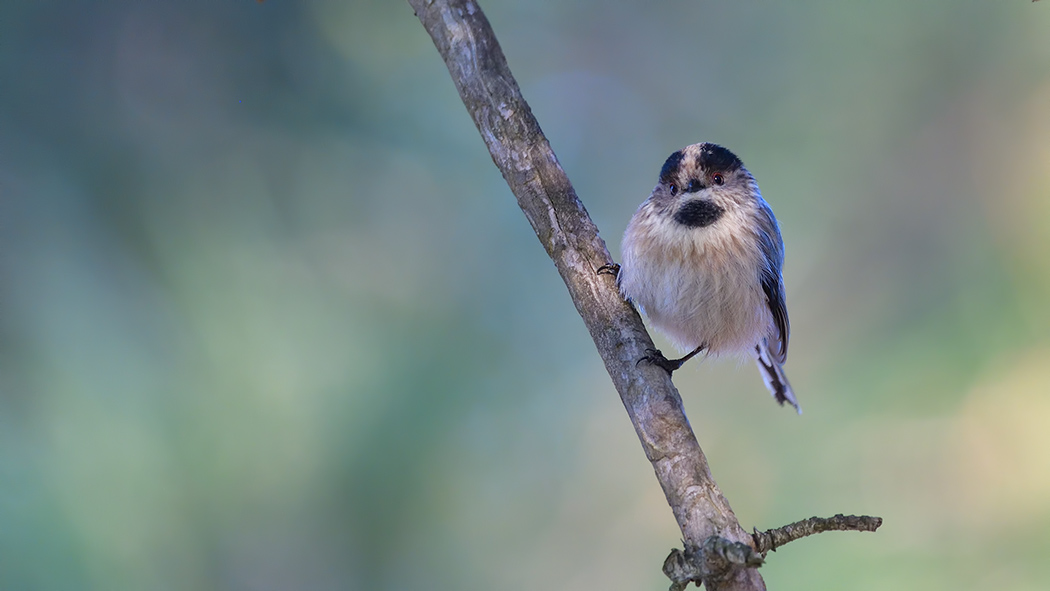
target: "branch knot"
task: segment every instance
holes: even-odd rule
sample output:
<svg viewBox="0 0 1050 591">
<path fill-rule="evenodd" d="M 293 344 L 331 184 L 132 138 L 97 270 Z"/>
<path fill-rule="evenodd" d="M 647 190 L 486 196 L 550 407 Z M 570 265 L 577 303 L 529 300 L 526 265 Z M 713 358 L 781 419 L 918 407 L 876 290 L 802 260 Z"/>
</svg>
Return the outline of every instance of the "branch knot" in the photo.
<svg viewBox="0 0 1050 591">
<path fill-rule="evenodd" d="M 665 561 L 662 571 L 672 580 L 671 591 L 683 591 L 690 581 L 699 586 L 705 582 L 711 583 L 729 578 L 733 571 L 740 568 L 753 568 L 763 565 L 764 557 L 747 544 L 732 541 L 716 535 L 707 538 L 701 546 L 685 544 L 685 550 L 673 549 Z"/>
</svg>

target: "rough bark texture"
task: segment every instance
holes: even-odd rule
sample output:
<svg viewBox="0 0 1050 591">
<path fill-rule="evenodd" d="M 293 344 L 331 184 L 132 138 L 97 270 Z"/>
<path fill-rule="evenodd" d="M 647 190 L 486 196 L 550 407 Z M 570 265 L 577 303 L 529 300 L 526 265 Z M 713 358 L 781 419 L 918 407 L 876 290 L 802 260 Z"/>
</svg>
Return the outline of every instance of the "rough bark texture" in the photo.
<svg viewBox="0 0 1050 591">
<path fill-rule="evenodd" d="M 687 547 L 701 548 L 711 535 L 747 545 L 753 544 L 752 536 L 745 532 L 713 479 L 705 457 L 684 414 L 681 398 L 664 369 L 638 361 L 654 346 L 637 312 L 618 294 L 613 275 L 596 273 L 601 266 L 613 263 L 608 250 L 549 145 L 509 69 L 501 49 L 482 11 L 474 0 L 408 0 L 443 58 L 463 101 L 504 178 L 566 284 L 573 301 L 589 331 L 627 411 L 681 529 Z M 709 590 L 741 591 L 766 589 L 761 577 L 754 566 L 735 565 L 727 572 L 704 582 Z"/>
</svg>

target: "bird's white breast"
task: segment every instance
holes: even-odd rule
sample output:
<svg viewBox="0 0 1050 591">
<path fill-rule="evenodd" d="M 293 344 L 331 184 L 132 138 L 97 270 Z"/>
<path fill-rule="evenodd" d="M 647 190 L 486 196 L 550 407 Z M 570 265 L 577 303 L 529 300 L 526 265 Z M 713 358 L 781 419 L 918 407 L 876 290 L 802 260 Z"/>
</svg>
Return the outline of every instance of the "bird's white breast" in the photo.
<svg viewBox="0 0 1050 591">
<path fill-rule="evenodd" d="M 746 209 L 728 211 L 717 223 L 701 228 L 691 228 L 677 223 L 668 216 L 657 216 L 648 203 L 642 206 L 631 220 L 624 241 L 619 283 L 622 293 L 643 310 L 653 325 L 667 335 L 674 345 L 683 351 L 691 351 L 703 343 L 710 354 L 749 353 L 772 326 L 772 317 L 759 279 L 762 258 L 757 235 L 739 229 L 755 226 L 742 217 L 754 214 Z"/>
</svg>

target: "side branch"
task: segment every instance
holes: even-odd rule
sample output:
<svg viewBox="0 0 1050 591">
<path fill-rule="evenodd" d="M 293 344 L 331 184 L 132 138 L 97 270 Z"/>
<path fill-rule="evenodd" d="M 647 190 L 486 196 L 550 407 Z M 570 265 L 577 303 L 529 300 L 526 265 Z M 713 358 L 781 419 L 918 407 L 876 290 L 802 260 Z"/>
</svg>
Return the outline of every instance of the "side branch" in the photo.
<svg viewBox="0 0 1050 591">
<path fill-rule="evenodd" d="M 778 528 L 760 532 L 756 529 L 752 535 L 755 549 L 762 554 L 804 537 L 828 531 L 862 531 L 875 532 L 882 524 L 882 518 L 869 516 L 847 516 L 839 514 L 829 518 L 812 517 Z"/>
</svg>

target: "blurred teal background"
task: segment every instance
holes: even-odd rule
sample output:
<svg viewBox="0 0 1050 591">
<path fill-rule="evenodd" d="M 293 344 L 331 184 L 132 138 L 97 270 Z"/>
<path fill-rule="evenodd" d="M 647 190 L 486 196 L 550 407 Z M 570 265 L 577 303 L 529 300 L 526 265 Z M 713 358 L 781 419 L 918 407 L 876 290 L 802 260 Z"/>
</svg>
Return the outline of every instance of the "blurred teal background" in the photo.
<svg viewBox="0 0 1050 591">
<path fill-rule="evenodd" d="M 665 589 L 660 564 L 680 535 L 614 389 L 558 277 L 491 161 L 427 35 L 404 2 L 197 0 L 175 2 L 7 0 L 0 5 L 0 589 L 125 590 Z M 528 100 L 614 254 L 628 218 L 649 192 L 668 153 L 702 139 L 727 145 L 745 160 L 783 224 L 793 340 L 787 369 L 806 412 L 801 418 L 773 403 L 751 363 L 706 362 L 682 371 L 676 380 L 713 471 L 745 527 L 769 528 L 812 515 L 869 512 L 887 520 L 878 534 L 825 534 L 784 547 L 762 571 L 771 589 L 1050 589 L 1050 43 L 1050 2 L 970 0 L 837 2 L 490 2 L 482 1 Z"/>
</svg>

